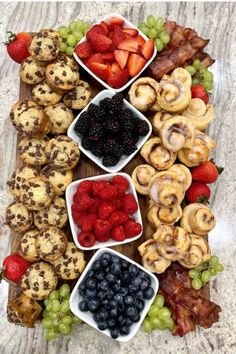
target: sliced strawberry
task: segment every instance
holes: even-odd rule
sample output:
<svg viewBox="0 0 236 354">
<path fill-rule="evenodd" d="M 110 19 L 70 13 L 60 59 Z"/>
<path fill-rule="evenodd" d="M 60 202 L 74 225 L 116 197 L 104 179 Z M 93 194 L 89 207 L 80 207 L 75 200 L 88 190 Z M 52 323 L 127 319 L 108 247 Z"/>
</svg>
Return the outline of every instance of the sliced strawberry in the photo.
<svg viewBox="0 0 236 354">
<path fill-rule="evenodd" d="M 108 73 L 108 69 L 107 65 L 100 63 L 97 62 L 93 62 L 88 65 L 90 66 L 88 66 L 90 70 L 100 78 L 104 80 L 106 80 L 106 78 Z"/>
<path fill-rule="evenodd" d="M 124 22 L 124 20 L 120 18 L 116 17 L 112 17 L 111 19 L 110 17 L 109 24 L 109 28 L 112 29 L 116 26 L 122 27 Z"/>
<path fill-rule="evenodd" d="M 126 84 L 128 82 L 129 78 L 129 71 L 126 69 L 125 69 L 115 74 L 111 72 L 110 71 L 107 77 L 107 81 L 108 85 L 109 85 L 114 88 L 119 88 Z"/>
<path fill-rule="evenodd" d="M 100 23 L 101 28 L 102 27 L 108 36 L 109 33 L 109 28 L 107 23 L 103 21 Z"/>
<path fill-rule="evenodd" d="M 139 34 L 136 38 L 140 46 L 143 46 L 146 42 L 144 38 L 140 35 Z"/>
<path fill-rule="evenodd" d="M 110 73 L 116 74 L 120 72 L 122 71 L 120 70 L 122 70 L 117 62 L 113 62 L 115 63 L 112 63 L 109 69 L 109 73 L 112 72 Z"/>
<path fill-rule="evenodd" d="M 93 47 L 95 51 L 100 52 L 104 52 L 108 51 L 112 43 L 112 40 L 109 38 L 103 35 L 99 34 L 96 34 L 92 36 L 90 41 L 92 46 Z"/>
<path fill-rule="evenodd" d="M 95 25 L 87 32 L 86 37 L 89 41 L 92 41 L 93 36 L 97 34 L 100 34 L 106 36 L 107 34 L 103 27 L 104 26 L 99 25 Z"/>
<path fill-rule="evenodd" d="M 86 64 L 87 65 L 88 65 L 89 67 L 90 63 L 95 62 L 99 63 L 104 64 L 104 62 L 103 55 L 100 53 L 97 53 L 93 54 L 87 59 Z"/>
<path fill-rule="evenodd" d="M 129 75 L 132 77 L 136 76 L 142 69 L 145 65 L 146 64 L 146 60 L 144 59 L 139 55 L 133 53 L 131 54 L 130 55 L 128 61 L 128 67 Z"/>
<path fill-rule="evenodd" d="M 83 58 L 87 58 L 91 55 L 92 51 L 92 47 L 91 44 L 87 41 L 85 41 L 81 43 L 76 46 L 75 51 L 76 55 L 80 58 L 85 59 Z"/>
<path fill-rule="evenodd" d="M 127 34 L 128 34 L 132 37 L 136 37 L 138 34 L 138 30 L 134 28 L 122 28 L 122 31 L 126 33 Z"/>
<path fill-rule="evenodd" d="M 146 60 L 149 60 L 153 54 L 154 48 L 154 41 L 152 38 L 148 40 L 142 47 L 141 52 L 143 56 Z"/>
<path fill-rule="evenodd" d="M 120 27 L 116 26 L 114 28 L 114 32 L 112 32 L 110 33 L 110 37 L 112 41 L 112 43 L 110 49 L 111 51 L 117 48 L 118 44 L 124 40 L 126 38 L 124 33 L 121 29 Z"/>
<path fill-rule="evenodd" d="M 120 44 L 119 42 L 118 49 L 127 50 L 127 51 L 136 53 L 138 48 L 139 43 L 138 43 L 137 39 L 133 38 L 129 38 L 131 39 L 127 39 L 123 40 Z"/>
<path fill-rule="evenodd" d="M 124 50 L 115 50 L 114 53 L 115 60 L 120 64 L 118 65 L 122 68 L 120 69 L 124 69 L 126 65 L 128 60 L 129 52 Z"/>
<path fill-rule="evenodd" d="M 128 39 L 133 38 L 129 33 L 125 33 L 124 31 L 125 39 Z"/>
<path fill-rule="evenodd" d="M 111 62 L 115 61 L 114 60 L 114 54 L 111 52 L 105 52 L 107 53 L 102 53 L 102 57 L 104 61 Z"/>
</svg>

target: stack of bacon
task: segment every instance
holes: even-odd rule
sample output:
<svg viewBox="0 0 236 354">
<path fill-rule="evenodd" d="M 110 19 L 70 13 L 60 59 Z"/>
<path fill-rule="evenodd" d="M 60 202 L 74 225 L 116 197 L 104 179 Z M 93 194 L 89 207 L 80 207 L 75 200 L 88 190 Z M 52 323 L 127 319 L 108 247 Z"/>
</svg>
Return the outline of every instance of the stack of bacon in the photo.
<svg viewBox="0 0 236 354">
<path fill-rule="evenodd" d="M 177 25 L 175 21 L 165 21 L 165 29 L 170 36 L 170 41 L 167 46 L 155 59 L 150 65 L 148 69 L 148 74 L 152 77 L 157 80 L 161 79 L 164 74 L 167 74 L 172 71 L 177 67 L 183 67 L 188 64 L 192 63 L 193 59 L 199 59 L 205 67 L 208 67 L 214 63 L 214 61 L 208 54 L 203 52 L 203 48 L 208 44 L 209 40 L 206 40 L 198 36 L 197 32 L 195 30 Z"/>
<path fill-rule="evenodd" d="M 209 328 L 216 322 L 219 320 L 219 313 L 221 310 L 220 306 L 202 297 L 199 292 L 193 289 L 191 285 L 191 281 L 188 275 L 188 271 L 177 263 L 172 263 L 172 264 L 159 279 L 161 292 L 164 296 L 166 305 L 172 309 L 172 316 L 176 325 L 172 333 L 174 335 L 182 336 L 191 331 L 195 331 L 195 326 L 199 325 L 205 328 Z"/>
</svg>

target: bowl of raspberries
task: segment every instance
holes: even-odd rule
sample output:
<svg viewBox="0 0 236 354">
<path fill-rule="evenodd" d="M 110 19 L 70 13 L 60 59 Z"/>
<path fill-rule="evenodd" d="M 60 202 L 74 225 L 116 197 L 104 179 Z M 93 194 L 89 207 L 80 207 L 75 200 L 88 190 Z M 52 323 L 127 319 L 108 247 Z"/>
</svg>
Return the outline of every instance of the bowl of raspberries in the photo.
<svg viewBox="0 0 236 354">
<path fill-rule="evenodd" d="M 87 107 L 83 109 L 68 129 L 68 136 L 78 143 L 80 150 L 100 167 L 107 172 L 117 172 L 124 168 L 127 163 L 132 159 L 149 137 L 152 131 L 152 127 L 148 119 L 125 99 L 121 93 L 115 93 L 111 90 L 103 90 L 93 98 Z"/>
<path fill-rule="evenodd" d="M 125 173 L 118 173 L 116 174 L 108 174 L 91 177 L 72 182 L 67 188 L 66 193 L 66 200 L 71 230 L 74 241 L 78 248 L 85 250 L 89 250 L 129 243 L 139 238 L 142 234 L 143 226 L 137 195 L 131 177 Z"/>
</svg>

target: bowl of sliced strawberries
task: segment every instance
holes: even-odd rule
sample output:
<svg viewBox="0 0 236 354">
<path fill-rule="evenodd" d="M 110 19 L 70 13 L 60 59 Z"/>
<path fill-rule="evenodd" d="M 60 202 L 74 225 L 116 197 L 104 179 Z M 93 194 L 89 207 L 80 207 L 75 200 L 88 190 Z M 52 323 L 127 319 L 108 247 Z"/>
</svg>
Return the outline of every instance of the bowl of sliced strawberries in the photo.
<svg viewBox="0 0 236 354">
<path fill-rule="evenodd" d="M 119 14 L 110 14 L 93 26 L 76 46 L 74 52 L 74 56 L 78 63 L 97 80 L 104 86 L 117 92 L 125 90 L 147 67 L 155 57 L 157 52 L 154 43 L 153 39 L 149 39 L 130 22 Z"/>
</svg>

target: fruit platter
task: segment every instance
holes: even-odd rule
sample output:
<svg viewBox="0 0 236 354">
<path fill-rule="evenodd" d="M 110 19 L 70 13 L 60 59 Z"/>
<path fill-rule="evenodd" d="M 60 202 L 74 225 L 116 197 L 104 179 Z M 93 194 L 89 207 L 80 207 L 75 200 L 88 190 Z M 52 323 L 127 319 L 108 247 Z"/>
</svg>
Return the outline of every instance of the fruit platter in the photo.
<svg viewBox="0 0 236 354">
<path fill-rule="evenodd" d="M 16 168 L 7 183 L 14 201 L 6 208 L 5 219 L 11 230 L 11 253 L 3 261 L 0 278 L 10 283 L 7 311 L 9 322 L 29 328 L 39 325 L 45 330 L 45 339 L 49 341 L 63 335 L 70 335 L 73 326 L 89 325 L 115 340 L 126 342 L 131 340 L 140 329 L 148 333 L 154 331 L 169 331 L 169 335 L 182 336 L 198 328 L 209 328 L 219 321 L 221 307 L 210 300 L 209 281 L 224 269 L 217 256 L 211 253 L 207 237 L 217 222 L 210 206 L 211 186 L 223 170 L 210 157 L 217 144 L 207 133 L 207 129 L 215 117 L 211 96 L 213 92 L 213 75 L 209 68 L 215 61 L 205 50 L 209 40 L 201 38 L 196 29 L 186 28 L 173 21 L 150 15 L 139 24 L 134 24 L 119 14 L 110 14 L 91 25 L 77 18 L 66 27 L 41 29 L 36 33 L 10 34 L 6 47 L 8 55 L 19 64 L 20 87 L 19 98 L 10 109 L 10 121 L 18 133 Z"/>
</svg>

